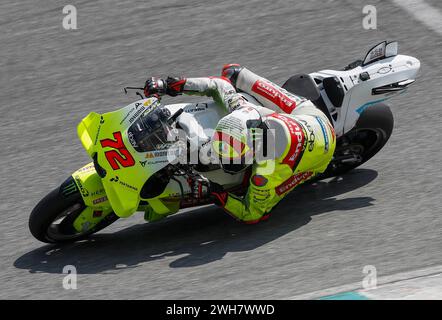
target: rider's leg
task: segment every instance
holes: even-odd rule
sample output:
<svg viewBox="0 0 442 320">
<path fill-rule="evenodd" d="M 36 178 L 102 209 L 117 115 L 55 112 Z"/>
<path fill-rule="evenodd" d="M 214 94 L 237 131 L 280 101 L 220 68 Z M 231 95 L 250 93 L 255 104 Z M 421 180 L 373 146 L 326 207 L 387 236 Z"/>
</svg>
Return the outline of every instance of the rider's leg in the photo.
<svg viewBox="0 0 442 320">
<path fill-rule="evenodd" d="M 236 70 L 237 74 L 235 80 L 236 88 L 251 95 L 261 103 L 265 107 L 279 113 L 286 113 L 294 115 L 300 115 L 305 114 L 319 117 L 332 127 L 333 126 L 328 117 L 309 100 L 302 97 L 296 96 L 266 79 L 243 67 Z"/>
<path fill-rule="evenodd" d="M 237 76 L 236 83 L 236 88 L 251 95 L 261 103 L 265 107 L 273 110 L 279 113 L 292 113 L 305 102 L 308 100 L 290 93 L 277 85 L 245 68 L 242 68 Z"/>
</svg>

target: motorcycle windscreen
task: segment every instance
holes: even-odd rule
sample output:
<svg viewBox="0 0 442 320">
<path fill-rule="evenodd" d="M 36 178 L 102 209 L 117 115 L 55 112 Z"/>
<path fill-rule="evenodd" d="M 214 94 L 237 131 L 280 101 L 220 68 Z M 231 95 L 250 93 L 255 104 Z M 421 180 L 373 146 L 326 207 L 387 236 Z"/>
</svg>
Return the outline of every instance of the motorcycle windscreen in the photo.
<svg viewBox="0 0 442 320">
<path fill-rule="evenodd" d="M 170 134 L 172 127 L 167 123 L 171 115 L 169 109 L 159 108 L 141 116 L 132 124 L 128 130 L 128 136 L 132 145 L 137 152 L 145 152 L 163 149 L 170 144 Z"/>
</svg>

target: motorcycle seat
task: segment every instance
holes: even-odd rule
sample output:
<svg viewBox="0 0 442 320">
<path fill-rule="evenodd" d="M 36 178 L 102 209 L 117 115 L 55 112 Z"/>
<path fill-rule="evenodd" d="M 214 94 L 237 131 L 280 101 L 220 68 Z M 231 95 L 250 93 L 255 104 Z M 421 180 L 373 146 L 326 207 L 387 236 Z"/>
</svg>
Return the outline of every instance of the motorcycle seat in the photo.
<svg viewBox="0 0 442 320">
<path fill-rule="evenodd" d="M 282 88 L 294 94 L 308 99 L 312 101 L 317 100 L 320 96 L 320 92 L 315 82 L 310 75 L 306 74 L 296 74 L 288 79 L 283 85 Z"/>
<path fill-rule="evenodd" d="M 333 121 L 330 112 L 324 102 L 321 96 L 320 91 L 315 82 L 311 76 L 307 74 L 300 73 L 295 75 L 291 77 L 283 84 L 282 88 L 288 91 L 293 94 L 309 99 L 316 107 L 324 113 L 333 125 Z"/>
</svg>

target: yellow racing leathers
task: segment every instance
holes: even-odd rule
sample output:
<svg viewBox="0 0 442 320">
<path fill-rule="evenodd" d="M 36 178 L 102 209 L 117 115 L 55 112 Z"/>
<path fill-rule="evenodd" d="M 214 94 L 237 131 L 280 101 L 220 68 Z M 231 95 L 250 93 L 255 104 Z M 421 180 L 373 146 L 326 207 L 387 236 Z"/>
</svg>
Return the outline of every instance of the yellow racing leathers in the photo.
<svg viewBox="0 0 442 320">
<path fill-rule="evenodd" d="M 209 95 L 225 107 L 230 112 L 243 108 L 254 107 L 262 116 L 263 121 L 273 133 L 275 138 L 274 158 L 261 161 L 257 160 L 253 163 L 249 186 L 246 195 L 241 197 L 225 192 L 217 194 L 218 202 L 228 213 L 237 219 L 249 223 L 254 223 L 266 219 L 274 206 L 297 186 L 325 170 L 332 158 L 335 149 L 336 139 L 333 127 L 324 113 L 315 107 L 312 102 L 304 98 L 295 96 L 266 79 L 259 76 L 244 67 L 239 74 L 236 83 L 236 88 L 225 78 L 188 78 L 184 80 L 182 92 L 186 94 Z M 255 98 L 259 105 L 242 97 L 236 89 L 245 92 Z"/>
<path fill-rule="evenodd" d="M 252 167 L 252 171 L 247 192 L 244 197 L 238 197 L 230 193 L 222 199 L 223 208 L 232 216 L 247 223 L 254 223 L 268 218 L 271 209 L 292 190 L 297 186 L 325 170 L 332 158 L 336 143 L 335 133 L 326 116 L 314 107 L 310 107 L 304 114 L 292 115 L 274 113 L 266 117 L 265 121 L 269 128 L 276 131 L 276 158 L 254 163 Z"/>
</svg>

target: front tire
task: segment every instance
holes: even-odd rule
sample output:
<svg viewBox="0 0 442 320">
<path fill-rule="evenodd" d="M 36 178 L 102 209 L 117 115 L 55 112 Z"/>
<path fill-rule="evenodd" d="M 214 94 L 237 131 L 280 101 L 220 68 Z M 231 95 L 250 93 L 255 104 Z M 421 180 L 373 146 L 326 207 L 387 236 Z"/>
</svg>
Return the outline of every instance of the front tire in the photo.
<svg viewBox="0 0 442 320">
<path fill-rule="evenodd" d="M 393 115 L 390 109 L 386 104 L 379 103 L 370 107 L 363 112 L 357 122 L 354 128 L 343 136 L 338 139 L 333 159 L 326 170 L 321 176 L 321 178 L 330 177 L 343 174 L 361 165 L 369 160 L 383 148 L 389 139 L 393 131 L 394 121 Z"/>
<path fill-rule="evenodd" d="M 108 226 L 115 221 L 119 218 L 112 212 L 108 215 L 94 227 L 84 232 L 78 232 L 73 227 L 73 223 L 86 207 L 80 193 L 76 190 L 74 193 L 67 195 L 62 194 L 62 187 L 58 187 L 45 196 L 36 206 L 31 213 L 29 220 L 29 227 L 30 231 L 35 238 L 43 242 L 50 243 L 72 242 L 84 239 L 90 235 Z M 69 178 L 62 186 L 66 184 L 73 183 L 73 179 Z"/>
</svg>

